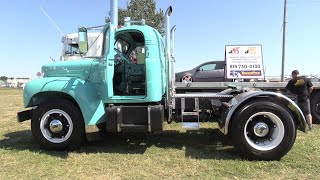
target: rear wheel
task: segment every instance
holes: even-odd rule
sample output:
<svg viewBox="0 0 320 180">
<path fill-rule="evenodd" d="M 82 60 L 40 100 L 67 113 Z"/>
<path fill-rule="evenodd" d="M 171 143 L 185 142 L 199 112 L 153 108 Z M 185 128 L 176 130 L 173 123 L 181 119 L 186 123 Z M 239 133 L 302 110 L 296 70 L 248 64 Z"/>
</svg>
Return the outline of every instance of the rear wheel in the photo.
<svg viewBox="0 0 320 180">
<path fill-rule="evenodd" d="M 69 101 L 62 99 L 55 99 L 39 105 L 34 111 L 34 115 L 31 122 L 31 127 L 32 133 L 34 137 L 39 143 L 43 148 L 51 150 L 72 150 L 76 149 L 81 145 L 85 138 L 85 127 L 83 118 L 81 113 L 77 106 Z"/>
<path fill-rule="evenodd" d="M 316 123 L 320 123 L 320 92 L 317 92 L 316 94 L 312 96 L 310 106 L 311 104 L 311 112 L 313 117 L 313 121 Z"/>
<path fill-rule="evenodd" d="M 234 117 L 231 126 L 231 136 L 234 146 L 245 156 L 250 159 L 269 160 L 277 160 L 284 156 L 292 147 L 295 141 L 296 133 L 295 125 L 289 110 L 271 101 L 260 101 L 251 102 L 247 105 L 241 108 L 238 113 Z"/>
</svg>

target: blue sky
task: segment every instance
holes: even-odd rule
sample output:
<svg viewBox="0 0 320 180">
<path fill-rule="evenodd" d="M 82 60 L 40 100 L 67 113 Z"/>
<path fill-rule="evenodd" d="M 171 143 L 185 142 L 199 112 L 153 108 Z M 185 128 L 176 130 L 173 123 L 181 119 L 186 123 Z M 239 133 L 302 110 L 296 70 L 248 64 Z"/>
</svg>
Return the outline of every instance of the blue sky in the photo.
<svg viewBox="0 0 320 180">
<path fill-rule="evenodd" d="M 173 0 L 157 0 L 157 7 L 165 10 L 170 5 L 174 6 L 171 21 L 172 25 L 177 25 L 175 46 L 176 58 L 176 71 L 188 70 L 203 62 L 211 60 L 224 60 L 224 46 L 230 44 L 262 44 L 263 50 L 264 64 L 266 68 L 266 75 L 281 75 L 283 0 L 203 0 L 199 1 Z M 104 24 L 104 17 L 109 13 L 109 0 L 103 0 L 54 0 L 1 0 L 0 13 L 1 31 L 0 35 L 1 43 L 0 75 L 19 77 L 35 77 L 37 72 L 41 70 L 41 66 L 50 61 L 50 56 L 58 60 L 61 53 L 62 46 L 60 33 L 54 25 L 44 14 L 40 9 L 41 6 L 65 34 L 76 32 L 78 26 L 91 26 Z M 320 60 L 319 56 L 320 50 L 320 0 L 288 0 L 287 13 L 287 31 L 285 73 L 289 75 L 293 69 L 298 69 L 301 74 L 320 74 Z M 124 8 L 128 0 L 119 0 L 119 6 Z"/>
</svg>

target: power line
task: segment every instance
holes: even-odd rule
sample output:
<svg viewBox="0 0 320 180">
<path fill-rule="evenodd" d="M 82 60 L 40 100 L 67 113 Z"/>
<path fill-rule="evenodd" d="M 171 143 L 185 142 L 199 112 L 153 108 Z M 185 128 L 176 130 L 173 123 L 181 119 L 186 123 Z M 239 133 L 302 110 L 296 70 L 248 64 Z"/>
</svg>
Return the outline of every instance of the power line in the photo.
<svg viewBox="0 0 320 180">
<path fill-rule="evenodd" d="M 302 1 L 291 1 L 287 2 L 287 0 L 284 0 L 284 8 L 283 25 L 283 36 L 282 53 L 282 61 L 281 78 L 281 82 L 285 81 L 284 80 L 284 73 L 285 57 L 285 49 L 286 33 L 286 22 L 287 24 L 286 18 L 286 14 L 287 4 L 298 4 L 309 5 L 320 4 L 320 0 L 316 0 Z"/>
<path fill-rule="evenodd" d="M 284 73 L 285 57 L 285 45 L 286 35 L 285 37 L 286 33 L 286 14 L 287 0 L 284 0 L 284 9 L 283 24 L 283 38 L 282 53 L 282 62 L 281 77 L 281 82 L 285 81 L 284 80 Z"/>
</svg>

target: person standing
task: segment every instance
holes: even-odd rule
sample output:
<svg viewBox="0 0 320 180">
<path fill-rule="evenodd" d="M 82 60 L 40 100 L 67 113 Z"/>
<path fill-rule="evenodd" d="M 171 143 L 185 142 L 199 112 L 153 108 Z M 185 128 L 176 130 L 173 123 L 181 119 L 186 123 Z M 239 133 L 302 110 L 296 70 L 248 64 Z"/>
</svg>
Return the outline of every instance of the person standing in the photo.
<svg viewBox="0 0 320 180">
<path fill-rule="evenodd" d="M 287 90 L 292 93 L 297 95 L 298 97 L 298 105 L 304 114 L 307 121 L 308 126 L 309 130 L 312 130 L 312 117 L 310 107 L 310 95 L 313 89 L 313 86 L 310 80 L 303 76 L 299 76 L 299 71 L 297 70 L 293 70 L 291 76 L 292 74 L 292 78 L 288 83 L 286 87 Z"/>
</svg>

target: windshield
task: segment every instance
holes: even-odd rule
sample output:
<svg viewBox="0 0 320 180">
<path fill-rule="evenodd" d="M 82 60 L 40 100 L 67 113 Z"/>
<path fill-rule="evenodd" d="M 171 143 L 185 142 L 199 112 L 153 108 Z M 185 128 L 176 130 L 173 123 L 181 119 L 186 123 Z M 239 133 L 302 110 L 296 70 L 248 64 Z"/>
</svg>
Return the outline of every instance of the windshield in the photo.
<svg viewBox="0 0 320 180">
<path fill-rule="evenodd" d="M 96 29 L 92 31 L 88 30 L 88 52 L 86 53 L 86 57 L 98 57 L 102 56 L 103 38 L 103 34 L 102 29 L 96 30 Z"/>
<path fill-rule="evenodd" d="M 105 26 L 97 26 L 99 27 L 87 28 L 88 44 L 88 50 L 86 54 L 84 55 L 80 55 L 78 33 L 75 33 L 69 34 L 65 36 L 63 42 L 64 42 L 63 46 L 61 59 L 62 61 L 73 60 L 77 60 L 87 58 L 94 58 L 101 57 L 104 53 L 108 53 L 107 51 L 109 48 L 109 43 L 103 44 L 105 42 L 109 42 L 109 31 L 106 31 L 105 34 L 103 33 L 104 29 Z"/>
<path fill-rule="evenodd" d="M 102 56 L 103 38 L 103 28 L 96 28 L 94 29 L 88 29 L 88 51 L 85 56 L 88 57 L 98 57 Z M 72 59 L 72 56 L 77 57 L 81 56 L 80 55 L 79 48 L 78 34 L 74 33 L 66 36 L 66 39 L 63 45 L 63 52 L 62 56 L 64 61 L 65 60 Z"/>
</svg>

